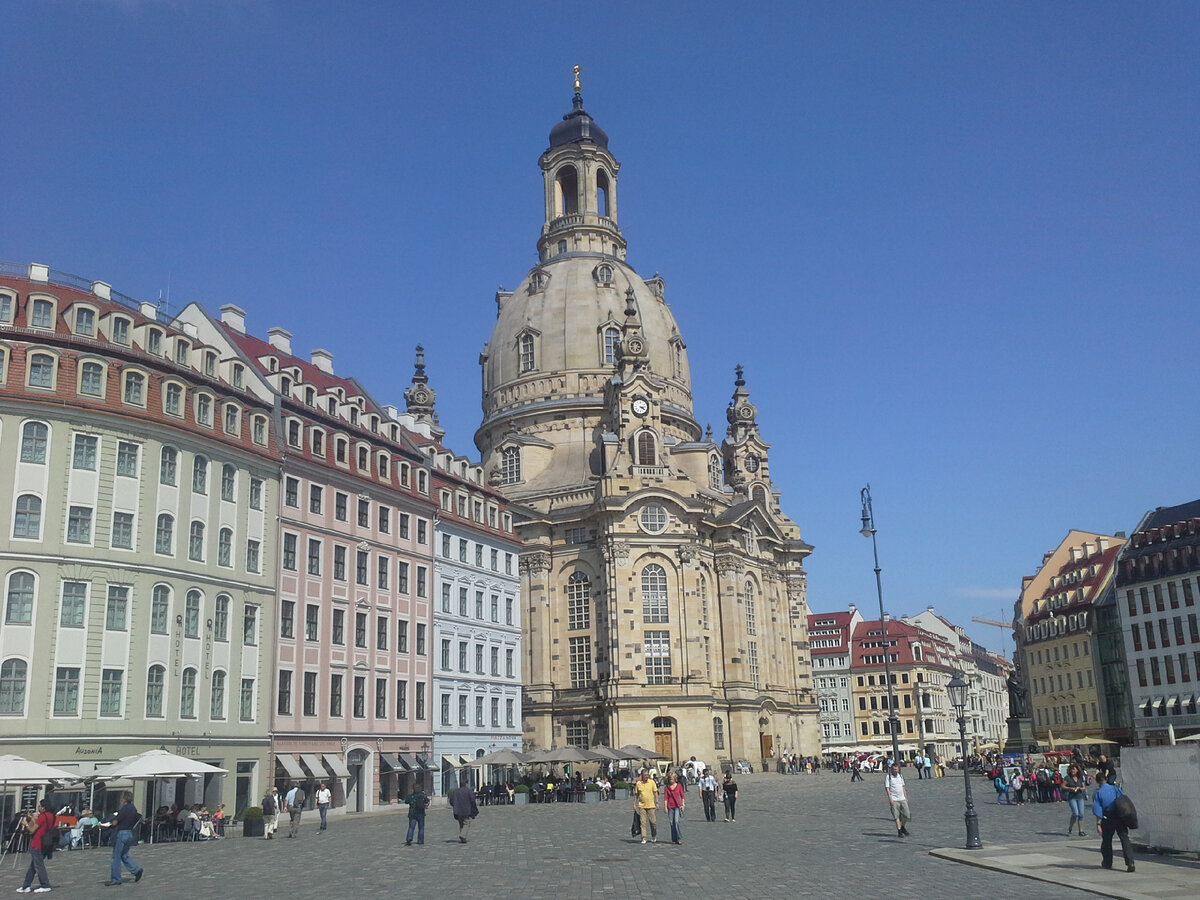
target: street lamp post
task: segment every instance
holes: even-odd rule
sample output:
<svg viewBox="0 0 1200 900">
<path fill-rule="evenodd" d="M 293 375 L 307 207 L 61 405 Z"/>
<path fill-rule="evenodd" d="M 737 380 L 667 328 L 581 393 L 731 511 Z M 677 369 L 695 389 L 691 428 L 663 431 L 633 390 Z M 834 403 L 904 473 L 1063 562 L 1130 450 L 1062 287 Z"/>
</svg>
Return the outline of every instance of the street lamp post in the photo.
<svg viewBox="0 0 1200 900">
<path fill-rule="evenodd" d="M 983 849 L 979 835 L 977 815 L 973 802 L 967 753 L 965 708 L 967 703 L 968 685 L 962 672 L 956 672 L 946 689 L 956 713 L 960 736 L 962 762 L 965 790 L 965 810 L 966 842 L 965 849 Z"/>
<path fill-rule="evenodd" d="M 862 510 L 862 526 L 860 533 L 865 537 L 870 537 L 872 541 L 874 560 L 874 569 L 879 607 L 880 620 L 883 631 L 883 657 L 888 693 L 888 726 L 892 737 L 893 761 L 899 766 L 900 760 L 898 741 L 899 720 L 895 695 L 890 669 L 891 644 L 888 639 L 887 624 L 882 601 L 881 572 L 879 564 L 872 505 L 869 484 L 861 490 Z"/>
</svg>

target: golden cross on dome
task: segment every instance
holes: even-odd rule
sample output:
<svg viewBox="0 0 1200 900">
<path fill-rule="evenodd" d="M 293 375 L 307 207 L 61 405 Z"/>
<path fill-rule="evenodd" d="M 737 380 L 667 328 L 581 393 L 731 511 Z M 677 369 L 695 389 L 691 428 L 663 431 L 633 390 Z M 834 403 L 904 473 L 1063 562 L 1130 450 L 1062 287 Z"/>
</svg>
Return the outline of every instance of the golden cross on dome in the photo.
<svg viewBox="0 0 1200 900">
<path fill-rule="evenodd" d="M 573 67 L 574 75 L 574 89 L 575 93 L 580 93 L 581 89 L 580 75 L 581 69 L 580 65 L 576 65 Z"/>
</svg>

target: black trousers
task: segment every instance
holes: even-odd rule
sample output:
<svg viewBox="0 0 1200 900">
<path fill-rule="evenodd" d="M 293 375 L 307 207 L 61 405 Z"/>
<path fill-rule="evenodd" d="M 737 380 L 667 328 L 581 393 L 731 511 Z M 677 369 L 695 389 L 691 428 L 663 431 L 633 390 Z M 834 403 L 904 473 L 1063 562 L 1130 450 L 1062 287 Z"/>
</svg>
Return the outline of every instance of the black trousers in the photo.
<svg viewBox="0 0 1200 900">
<path fill-rule="evenodd" d="M 706 821 L 716 822 L 715 796 L 715 791 L 702 791 L 702 798 Z"/>
<path fill-rule="evenodd" d="M 1102 865 L 1106 868 L 1111 868 L 1113 861 L 1113 837 L 1114 831 L 1119 837 L 1125 862 L 1127 866 L 1135 864 L 1131 850 L 1127 827 L 1123 824 L 1119 825 L 1108 817 L 1101 819 L 1101 843 Z"/>
</svg>

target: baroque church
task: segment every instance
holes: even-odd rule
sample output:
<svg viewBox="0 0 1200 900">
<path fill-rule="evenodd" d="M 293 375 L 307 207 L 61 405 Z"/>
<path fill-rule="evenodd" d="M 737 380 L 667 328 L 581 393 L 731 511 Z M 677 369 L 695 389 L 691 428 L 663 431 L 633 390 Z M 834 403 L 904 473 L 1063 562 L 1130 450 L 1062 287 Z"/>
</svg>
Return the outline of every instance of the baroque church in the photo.
<svg viewBox="0 0 1200 900">
<path fill-rule="evenodd" d="M 619 226 L 618 164 L 605 133 L 583 108 L 577 69 L 572 109 L 552 128 L 541 165 L 546 212 L 537 246 L 537 262 L 515 291 L 498 291 L 496 324 L 481 356 L 484 418 L 475 438 L 489 479 L 516 505 L 524 624 L 524 744 L 528 748 L 640 744 L 673 759 L 746 760 L 757 769 L 784 750 L 815 754 L 821 749 L 807 637 L 805 557 L 813 550 L 780 506 L 780 495 L 770 477 L 770 456 L 741 367 L 737 367 L 725 438 L 719 444 L 694 418 L 687 347 L 667 302 L 664 279 L 642 277 L 626 263 L 627 245 Z"/>
</svg>

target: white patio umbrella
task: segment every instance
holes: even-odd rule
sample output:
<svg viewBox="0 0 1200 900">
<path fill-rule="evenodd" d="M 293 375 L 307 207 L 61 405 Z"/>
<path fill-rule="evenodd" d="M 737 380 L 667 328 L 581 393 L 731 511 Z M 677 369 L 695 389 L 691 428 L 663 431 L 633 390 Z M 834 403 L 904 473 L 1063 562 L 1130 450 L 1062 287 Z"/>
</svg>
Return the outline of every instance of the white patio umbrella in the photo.
<svg viewBox="0 0 1200 900">
<path fill-rule="evenodd" d="M 526 764 L 527 756 L 509 748 L 502 748 L 472 761 L 474 765 L 512 766 Z"/>
<path fill-rule="evenodd" d="M 9 785 L 17 786 L 44 785 L 51 782 L 73 782 L 79 780 L 78 775 L 12 754 L 0 755 L 0 797 L 6 796 Z M 4 846 L 4 818 L 0 815 L 0 847 Z"/>
<path fill-rule="evenodd" d="M 110 768 L 97 772 L 94 778 L 100 781 L 110 781 L 122 779 L 147 781 L 161 779 L 174 779 L 188 777 L 199 778 L 206 774 L 227 774 L 227 770 L 196 760 L 173 754 L 163 749 L 157 749 L 122 758 Z M 153 828 L 151 828 L 151 844 L 154 839 Z"/>
</svg>

